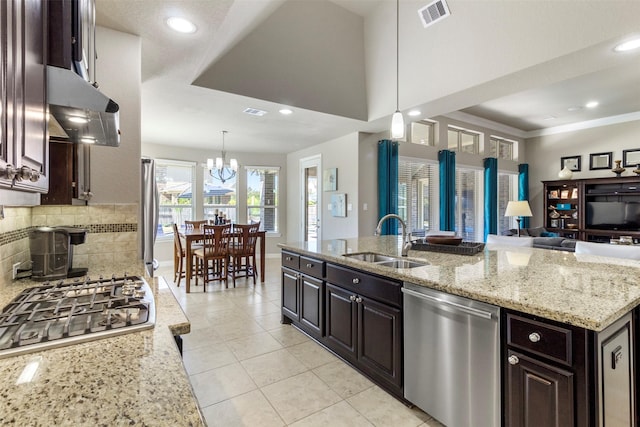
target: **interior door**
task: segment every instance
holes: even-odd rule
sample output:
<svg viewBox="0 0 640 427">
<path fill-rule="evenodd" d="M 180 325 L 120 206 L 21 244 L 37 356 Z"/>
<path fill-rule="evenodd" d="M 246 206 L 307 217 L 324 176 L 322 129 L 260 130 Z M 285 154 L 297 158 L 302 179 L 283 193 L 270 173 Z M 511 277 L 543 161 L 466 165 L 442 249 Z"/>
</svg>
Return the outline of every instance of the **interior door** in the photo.
<svg viewBox="0 0 640 427">
<path fill-rule="evenodd" d="M 301 176 L 302 180 L 301 185 L 301 229 L 300 234 L 303 238 L 303 241 L 313 243 L 321 239 L 321 196 L 320 161 L 320 155 L 300 160 L 301 166 Z"/>
</svg>

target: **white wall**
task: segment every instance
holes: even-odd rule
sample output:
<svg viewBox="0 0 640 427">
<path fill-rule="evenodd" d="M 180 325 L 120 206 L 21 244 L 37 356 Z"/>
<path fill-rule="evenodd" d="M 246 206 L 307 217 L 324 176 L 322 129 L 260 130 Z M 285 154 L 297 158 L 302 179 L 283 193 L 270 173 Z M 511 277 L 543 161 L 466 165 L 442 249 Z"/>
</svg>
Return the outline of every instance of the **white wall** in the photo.
<svg viewBox="0 0 640 427">
<path fill-rule="evenodd" d="M 531 226 L 541 226 L 543 222 L 543 187 L 541 181 L 546 180 L 557 180 L 561 164 L 560 159 L 563 157 L 581 155 L 581 172 L 573 172 L 573 179 L 608 177 L 616 176 L 609 170 L 589 170 L 589 153 L 613 152 L 613 160 L 622 160 L 622 151 L 626 149 L 640 149 L 640 121 L 629 122 L 551 135 L 537 137 L 525 140 L 526 158 L 531 159 L 529 169 L 530 204 L 534 215 Z M 622 176 L 634 176 L 628 166 Z"/>
<path fill-rule="evenodd" d="M 333 192 L 323 191 L 321 195 L 321 231 L 323 240 L 354 237 L 358 237 L 359 209 L 359 172 L 358 155 L 360 137 L 358 133 L 353 133 L 306 149 L 287 154 L 287 170 L 289 171 L 287 205 L 287 241 L 300 241 L 304 238 L 300 234 L 302 190 L 300 186 L 300 160 L 309 157 L 320 154 L 321 158 L 321 166 L 320 177 L 326 168 L 338 168 L 337 191 Z M 331 201 L 331 194 L 345 193 L 348 205 L 352 205 L 352 210 L 347 210 L 347 217 L 333 217 L 328 207 Z"/>
<path fill-rule="evenodd" d="M 97 27 L 97 49 L 96 79 L 100 86 L 100 90 L 119 104 L 120 110 L 121 145 L 117 148 L 96 146 L 91 148 L 91 189 L 94 195 L 90 203 L 140 203 L 140 180 L 141 168 L 140 164 L 141 142 L 141 39 L 137 36 L 116 31 L 102 27 Z"/>
<path fill-rule="evenodd" d="M 268 233 L 266 250 L 267 254 L 274 254 L 279 252 L 277 244 L 285 241 L 287 218 L 287 180 L 286 159 L 285 154 L 246 153 L 227 150 L 227 158 L 237 158 L 239 165 L 239 171 L 237 183 L 238 217 L 238 222 L 246 222 L 246 179 L 243 171 L 244 166 L 275 166 L 280 167 L 279 180 L 279 190 L 280 196 L 278 214 L 278 222 L 279 234 Z M 182 147 L 178 145 L 171 146 L 148 143 L 143 143 L 142 148 L 142 156 L 158 159 L 165 159 L 197 162 L 195 194 L 201 194 L 203 188 L 206 159 L 221 155 L 219 150 L 202 150 Z M 154 247 L 154 257 L 161 262 L 170 262 L 173 258 L 173 238 L 162 241 L 157 241 Z M 196 197 L 194 208 L 198 219 L 202 219 L 203 209 L 203 201 L 201 197 Z"/>
</svg>

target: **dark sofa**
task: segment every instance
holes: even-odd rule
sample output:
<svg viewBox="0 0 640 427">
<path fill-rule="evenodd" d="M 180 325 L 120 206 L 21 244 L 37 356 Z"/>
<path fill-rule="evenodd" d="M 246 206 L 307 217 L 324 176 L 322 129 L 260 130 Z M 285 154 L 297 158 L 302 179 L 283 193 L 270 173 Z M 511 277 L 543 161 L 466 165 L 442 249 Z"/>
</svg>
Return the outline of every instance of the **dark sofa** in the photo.
<svg viewBox="0 0 640 427">
<path fill-rule="evenodd" d="M 574 252 L 575 248 L 576 240 L 568 238 L 560 237 L 555 233 L 549 232 L 543 227 L 523 229 L 520 230 L 520 236 L 529 236 L 533 237 L 533 247 L 538 248 Z M 505 234 L 510 235 L 517 235 L 517 229 L 512 229 Z"/>
</svg>

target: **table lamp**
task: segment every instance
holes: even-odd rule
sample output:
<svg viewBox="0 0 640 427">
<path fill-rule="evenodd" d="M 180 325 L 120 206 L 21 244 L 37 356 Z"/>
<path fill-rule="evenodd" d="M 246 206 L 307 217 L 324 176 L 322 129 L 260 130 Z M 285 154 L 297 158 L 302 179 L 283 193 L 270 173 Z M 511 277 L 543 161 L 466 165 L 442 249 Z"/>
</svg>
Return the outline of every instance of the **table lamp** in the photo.
<svg viewBox="0 0 640 427">
<path fill-rule="evenodd" d="M 520 233 L 522 217 L 529 217 L 533 216 L 528 201 L 524 200 L 525 201 L 509 201 L 505 211 L 505 216 L 517 217 L 516 219 L 518 226 L 518 237 L 520 237 Z"/>
</svg>

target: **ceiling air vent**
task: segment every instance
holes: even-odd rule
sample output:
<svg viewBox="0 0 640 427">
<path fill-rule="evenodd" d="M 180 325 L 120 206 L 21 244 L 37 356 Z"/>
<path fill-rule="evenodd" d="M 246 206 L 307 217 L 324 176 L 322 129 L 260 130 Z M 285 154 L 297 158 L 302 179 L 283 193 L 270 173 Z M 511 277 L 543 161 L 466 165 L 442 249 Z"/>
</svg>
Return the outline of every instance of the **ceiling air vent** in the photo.
<svg viewBox="0 0 640 427">
<path fill-rule="evenodd" d="M 450 12 L 448 6 L 444 0 L 437 0 L 429 4 L 418 10 L 418 13 L 425 28 L 446 17 L 450 15 Z"/>
<path fill-rule="evenodd" d="M 246 108 L 243 112 L 250 115 L 257 116 L 263 116 L 268 113 L 266 111 L 253 108 L 249 108 Z"/>
</svg>

